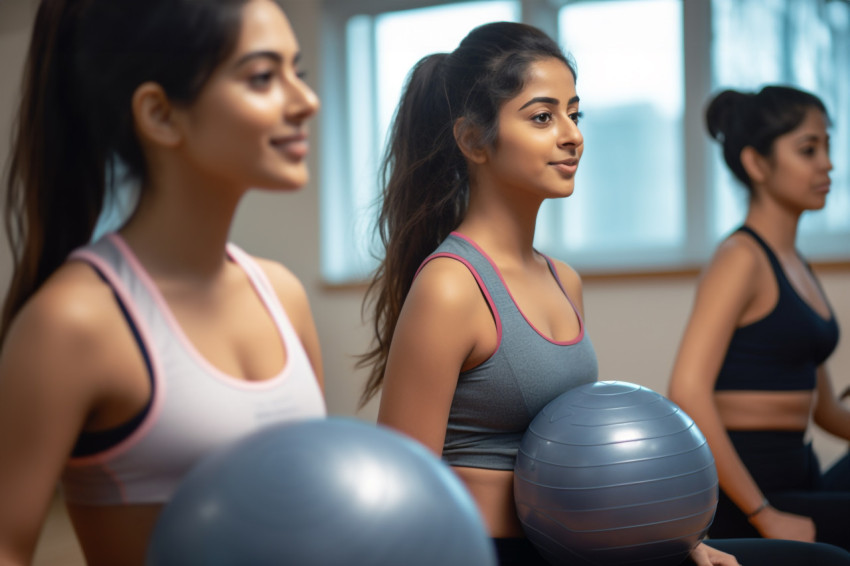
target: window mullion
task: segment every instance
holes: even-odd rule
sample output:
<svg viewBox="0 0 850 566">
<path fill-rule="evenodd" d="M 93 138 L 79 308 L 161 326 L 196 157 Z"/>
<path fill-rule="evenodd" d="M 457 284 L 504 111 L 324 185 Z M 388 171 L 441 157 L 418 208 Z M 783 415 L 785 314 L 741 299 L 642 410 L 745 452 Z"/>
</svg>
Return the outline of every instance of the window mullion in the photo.
<svg viewBox="0 0 850 566">
<path fill-rule="evenodd" d="M 683 30 L 687 30 L 683 37 L 684 59 L 685 104 L 683 125 L 684 129 L 686 232 L 686 239 L 684 253 L 689 261 L 703 261 L 713 245 L 712 228 L 716 212 L 711 193 L 714 184 L 711 154 L 704 127 L 704 105 L 712 89 L 711 64 L 712 13 L 710 1 L 695 2 L 682 0 Z"/>
</svg>

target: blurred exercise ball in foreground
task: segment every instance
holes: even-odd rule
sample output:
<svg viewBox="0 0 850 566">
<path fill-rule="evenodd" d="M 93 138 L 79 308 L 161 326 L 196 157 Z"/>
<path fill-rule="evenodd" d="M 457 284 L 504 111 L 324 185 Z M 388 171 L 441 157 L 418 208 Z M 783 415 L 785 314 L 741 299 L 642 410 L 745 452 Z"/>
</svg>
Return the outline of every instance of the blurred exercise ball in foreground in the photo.
<svg viewBox="0 0 850 566">
<path fill-rule="evenodd" d="M 240 440 L 205 459 L 189 473 L 160 515 L 148 548 L 148 566 L 284 565 L 361 566 L 460 566 L 496 564 L 494 548 L 470 494 L 445 464 L 420 444 L 394 431 L 352 419 L 333 418 L 276 425 Z"/>
</svg>

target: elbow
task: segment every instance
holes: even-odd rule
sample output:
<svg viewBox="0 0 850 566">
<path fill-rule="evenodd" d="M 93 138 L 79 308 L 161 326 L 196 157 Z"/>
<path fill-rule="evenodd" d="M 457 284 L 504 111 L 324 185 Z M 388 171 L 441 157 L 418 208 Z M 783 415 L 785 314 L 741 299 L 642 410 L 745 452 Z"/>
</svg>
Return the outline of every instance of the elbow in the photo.
<svg viewBox="0 0 850 566">
<path fill-rule="evenodd" d="M 690 414 L 692 408 L 699 403 L 699 399 L 705 400 L 707 398 L 692 387 L 689 387 L 673 380 L 668 388 L 667 398 L 685 411 Z"/>
<path fill-rule="evenodd" d="M 667 398 L 680 406 L 687 404 L 688 397 L 689 397 L 687 389 L 680 384 L 676 379 L 672 379 L 668 387 L 667 394 Z"/>
<path fill-rule="evenodd" d="M 829 433 L 834 434 L 837 427 L 835 426 L 836 420 L 833 414 L 829 411 L 825 410 L 817 404 L 812 413 L 812 422 L 820 428 Z"/>
</svg>

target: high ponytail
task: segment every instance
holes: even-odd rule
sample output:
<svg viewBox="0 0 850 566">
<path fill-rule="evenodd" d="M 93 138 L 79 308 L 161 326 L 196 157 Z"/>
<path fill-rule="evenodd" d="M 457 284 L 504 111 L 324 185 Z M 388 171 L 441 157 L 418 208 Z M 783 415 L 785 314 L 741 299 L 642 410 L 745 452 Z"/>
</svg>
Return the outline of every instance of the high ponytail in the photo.
<svg viewBox="0 0 850 566">
<path fill-rule="evenodd" d="M 471 31 L 453 53 L 428 55 L 413 67 L 396 113 L 382 170 L 382 205 L 377 227 L 384 254 L 368 289 L 364 303 L 374 307 L 374 341 L 372 349 L 360 358 L 358 366 L 370 368 L 360 405 L 367 403 L 381 388 L 391 341 L 400 312 L 416 272 L 423 261 L 462 221 L 467 211 L 469 182 L 466 160 L 455 140 L 454 126 L 459 119 L 475 134 L 481 147 L 495 143 L 498 131 L 498 112 L 502 105 L 522 90 L 529 66 L 539 59 L 555 58 L 567 65 L 575 77 L 575 71 L 555 42 L 538 29 L 524 24 L 498 22 L 481 26 Z"/>
<path fill-rule="evenodd" d="M 0 320 L 0 345 L 4 341 L 12 321 L 27 300 L 65 260 L 70 252 L 90 240 L 109 188 L 124 179 L 116 179 L 119 170 L 143 186 L 148 174 L 144 156 L 135 134 L 131 104 L 134 91 L 145 81 L 157 82 L 175 104 L 191 104 L 212 73 L 236 45 L 241 23 L 241 8 L 247 0 L 44 0 L 40 1 L 27 55 L 17 118 L 14 125 L 6 188 L 5 226 L 15 266 Z"/>
<path fill-rule="evenodd" d="M 391 129 L 390 141 L 382 168 L 383 194 L 377 229 L 385 254 L 369 286 L 366 297 L 373 297 L 375 310 L 374 327 L 376 342 L 372 350 L 361 358 L 360 365 L 372 367 L 361 402 L 366 403 L 380 388 L 390 343 L 401 308 L 419 264 L 458 225 L 465 214 L 467 203 L 467 173 L 463 155 L 454 140 L 452 108 L 446 91 L 444 65 L 448 54 L 435 54 L 423 58 L 414 68 L 409 77 Z"/>
<path fill-rule="evenodd" d="M 5 229 L 11 246 L 14 268 L 0 323 L 0 344 L 4 339 L 12 319 L 31 295 L 65 259 L 69 252 L 89 239 L 103 202 L 105 157 L 103 149 L 95 147 L 87 124 L 82 120 L 73 96 L 70 57 L 72 32 L 81 2 L 53 1 L 42 3 L 37 13 L 25 68 L 19 110 L 13 132 L 13 142 L 6 185 Z"/>
<path fill-rule="evenodd" d="M 804 120 L 806 111 L 812 108 L 819 110 L 828 118 L 828 113 L 822 101 L 813 94 L 788 86 L 767 86 L 757 93 L 741 92 L 729 89 L 721 91 L 712 98 L 706 108 L 705 115 L 706 128 L 710 136 L 721 144 L 725 162 L 735 176 L 748 190 L 753 191 L 752 183 L 741 161 L 741 152 L 746 147 L 752 147 L 763 156 L 769 156 L 777 138 L 797 128 Z"/>
</svg>

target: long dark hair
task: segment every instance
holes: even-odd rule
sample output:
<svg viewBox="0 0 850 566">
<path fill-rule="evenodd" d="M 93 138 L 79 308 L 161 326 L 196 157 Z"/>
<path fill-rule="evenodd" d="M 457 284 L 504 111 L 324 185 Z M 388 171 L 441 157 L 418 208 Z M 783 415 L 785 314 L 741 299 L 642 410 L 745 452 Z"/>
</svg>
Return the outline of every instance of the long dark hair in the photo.
<svg viewBox="0 0 850 566">
<path fill-rule="evenodd" d="M 235 47 L 241 23 L 241 9 L 246 0 L 42 0 L 38 10 L 27 57 L 8 170 L 5 221 L 15 267 L 0 321 L 0 345 L 5 338 L 12 320 L 28 299 L 63 262 L 70 251 L 90 240 L 107 192 L 119 170 L 144 184 L 148 170 L 135 132 L 130 102 L 137 87 L 148 80 L 159 84 L 174 103 L 188 104 L 194 101 L 216 67 Z"/>
<path fill-rule="evenodd" d="M 419 265 L 465 217 L 468 198 L 468 173 L 466 161 L 455 140 L 454 127 L 458 119 L 476 135 L 481 146 L 492 145 L 497 139 L 499 108 L 522 90 L 531 64 L 542 59 L 554 58 L 563 61 L 576 76 L 574 67 L 553 40 L 537 28 L 521 23 L 498 22 L 480 26 L 471 31 L 453 52 L 429 55 L 420 60 L 410 74 L 394 119 L 382 171 L 382 205 L 377 226 L 384 254 L 368 289 L 363 305 L 374 303 L 374 343 L 372 349 L 361 357 L 358 366 L 371 368 L 361 400 L 363 405 L 381 389 L 390 343 L 401 308 Z"/>
<path fill-rule="evenodd" d="M 741 161 L 741 151 L 746 147 L 753 147 L 760 155 L 767 156 L 771 154 L 774 141 L 779 137 L 797 128 L 803 122 L 807 110 L 814 108 L 820 110 L 828 119 L 828 113 L 821 99 L 811 93 L 788 86 L 773 85 L 766 86 L 758 92 L 744 92 L 728 89 L 716 94 L 708 104 L 705 115 L 706 125 L 709 135 L 722 145 L 724 158 L 732 173 L 752 193 L 752 182 L 747 174 Z"/>
</svg>

